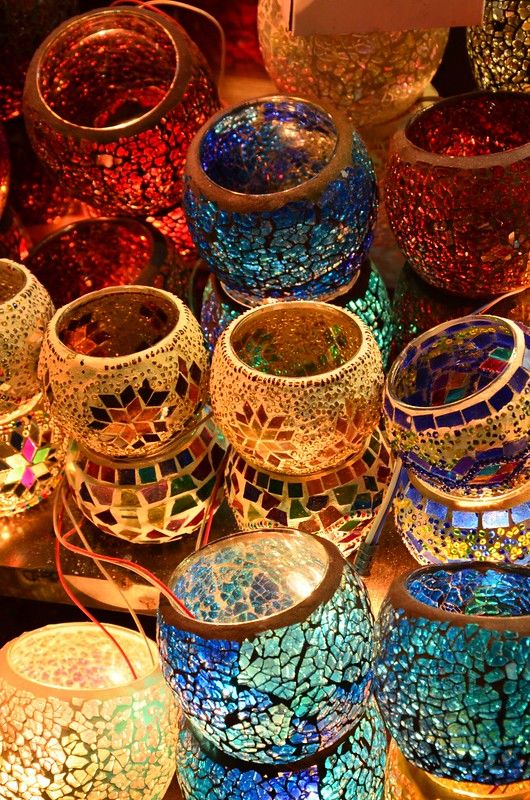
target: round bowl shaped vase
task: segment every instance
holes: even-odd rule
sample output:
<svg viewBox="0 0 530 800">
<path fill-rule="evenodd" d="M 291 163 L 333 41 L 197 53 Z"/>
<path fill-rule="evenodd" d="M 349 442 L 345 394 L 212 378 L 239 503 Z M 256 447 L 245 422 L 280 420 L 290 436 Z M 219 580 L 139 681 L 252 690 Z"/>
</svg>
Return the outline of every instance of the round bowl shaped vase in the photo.
<svg viewBox="0 0 530 800">
<path fill-rule="evenodd" d="M 466 35 L 467 50 L 476 81 L 481 88 L 495 90 L 509 90 L 530 91 L 530 40 L 528 24 L 529 17 L 527 0 L 486 0 L 482 25 L 468 28 Z"/>
</svg>

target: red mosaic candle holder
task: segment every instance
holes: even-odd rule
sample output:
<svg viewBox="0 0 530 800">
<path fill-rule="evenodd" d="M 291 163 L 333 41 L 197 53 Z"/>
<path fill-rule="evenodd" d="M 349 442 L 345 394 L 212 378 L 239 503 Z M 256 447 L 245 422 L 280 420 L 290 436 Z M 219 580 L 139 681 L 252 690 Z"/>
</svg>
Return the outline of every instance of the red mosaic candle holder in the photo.
<svg viewBox="0 0 530 800">
<path fill-rule="evenodd" d="M 77 221 L 52 233 L 32 249 L 25 261 L 26 266 L 37 276 L 49 292 L 56 307 L 60 307 L 89 292 L 112 286 L 117 286 L 136 283 L 166 289 L 184 299 L 191 271 L 179 259 L 171 242 L 149 223 L 131 218 L 94 218 Z"/>
<path fill-rule="evenodd" d="M 386 205 L 389 221 L 400 247 L 417 273 L 429 283 L 452 293 L 472 297 L 492 296 L 530 284 L 530 98 L 529 94 L 484 91 L 447 99 L 422 111 L 394 136 L 386 182 Z"/>
<path fill-rule="evenodd" d="M 118 7 L 98 10 L 73 18 L 56 29 L 35 53 L 28 71 L 24 95 L 24 110 L 29 136 L 38 155 L 68 186 L 73 195 L 106 213 L 144 215 L 160 212 L 175 206 L 182 196 L 182 173 L 189 143 L 198 129 L 219 107 L 217 89 L 203 56 L 180 26 L 165 15 L 141 9 Z"/>
</svg>

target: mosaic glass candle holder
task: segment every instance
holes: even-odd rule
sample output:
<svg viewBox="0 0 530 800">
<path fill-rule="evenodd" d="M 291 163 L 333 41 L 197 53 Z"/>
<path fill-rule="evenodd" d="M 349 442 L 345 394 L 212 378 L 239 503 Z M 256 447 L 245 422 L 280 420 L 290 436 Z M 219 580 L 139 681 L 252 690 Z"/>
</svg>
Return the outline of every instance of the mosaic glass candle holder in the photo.
<svg viewBox="0 0 530 800">
<path fill-rule="evenodd" d="M 78 0 L 24 0 L 24 2 L 2 3 L 0 10 L 0 43 L 2 54 L 2 60 L 0 64 L 0 120 L 7 121 L 20 115 L 22 110 L 22 96 L 26 72 L 32 56 L 34 52 L 47 33 L 78 10 Z"/>
<path fill-rule="evenodd" d="M 164 290 L 138 286 L 108 287 L 85 295 L 59 310 L 50 322 L 41 355 L 39 370 L 46 392 L 47 403 L 58 424 L 83 447 L 108 457 L 145 456 L 156 453 L 160 447 L 185 430 L 197 417 L 203 406 L 208 388 L 208 358 L 199 324 L 181 300 Z"/>
<path fill-rule="evenodd" d="M 87 518 L 102 531 L 136 543 L 161 543 L 178 539 L 197 532 L 207 511 L 218 471 L 222 462 L 225 450 L 211 421 L 205 421 L 188 437 L 183 436 L 163 447 L 153 456 L 136 460 L 132 458 L 112 460 L 80 448 L 75 444 L 70 448 L 65 469 L 66 477 L 78 507 Z M 221 498 L 219 492 L 211 499 L 215 510 L 218 506 Z"/>
<path fill-rule="evenodd" d="M 384 367 L 389 363 L 394 333 L 394 319 L 391 304 L 385 284 L 376 267 L 369 259 L 365 259 L 353 286 L 346 292 L 334 298 L 333 303 L 357 315 L 370 329 L 380 349 Z M 232 321 L 246 311 L 247 307 L 235 301 L 224 290 L 221 284 L 215 276 L 211 275 L 204 291 L 201 309 L 201 323 L 209 351 L 213 353 L 216 342 L 223 331 Z"/>
<path fill-rule="evenodd" d="M 188 725 L 181 730 L 177 747 L 177 773 L 184 800 L 297 800 L 322 800 L 333 797 L 348 800 L 382 800 L 386 750 L 386 739 L 383 722 L 375 704 L 372 700 L 351 733 L 339 744 L 301 762 L 287 765 L 269 766 L 264 770 L 263 765 L 228 757 L 203 739 Z"/>
<path fill-rule="evenodd" d="M 335 468 L 308 476 L 291 476 L 278 474 L 254 467 L 233 451 L 227 463 L 225 488 L 228 502 L 241 528 L 288 527 L 315 534 L 321 534 L 335 543 L 346 557 L 357 549 L 382 500 L 384 492 L 390 481 L 393 466 L 391 453 L 381 432 L 377 428 L 370 436 L 361 455 L 352 458 Z"/>
<path fill-rule="evenodd" d="M 386 429 L 391 445 L 407 466 L 429 482 L 454 493 L 484 495 L 487 491 L 511 488 L 524 467 L 529 450 L 529 434 L 528 397 L 530 393 L 530 333 L 516 322 L 487 315 L 472 315 L 445 323 L 424 333 L 409 344 L 394 363 L 388 376 L 385 401 Z"/>
<path fill-rule="evenodd" d="M 8 204 L 0 218 L 0 259 L 4 259 L 13 260 L 18 263 L 26 257 L 31 246 L 31 240 L 18 215 L 14 211 Z"/>
<path fill-rule="evenodd" d="M 408 762 L 400 752 L 395 742 L 391 741 L 388 753 L 386 771 L 385 784 L 386 800 L 468 800 L 483 798 L 504 798 L 504 800 L 530 800 L 530 781 L 519 782 L 501 785 L 492 785 L 459 781 L 454 781 L 434 776 Z"/>
<path fill-rule="evenodd" d="M 26 265 L 32 271 L 48 290 L 56 306 L 60 307 L 89 292 L 111 286 L 136 283 L 165 289 L 184 299 L 190 276 L 190 270 L 181 263 L 171 243 L 155 228 L 146 222 L 129 218 L 94 218 L 80 220 L 53 232 L 34 247 L 25 261 Z"/>
<path fill-rule="evenodd" d="M 170 587 L 195 618 L 189 618 L 161 598 L 158 621 L 158 639 L 163 671 L 179 703 L 198 733 L 228 756 L 262 763 L 291 762 L 314 755 L 320 750 L 339 742 L 361 715 L 370 692 L 372 676 L 372 619 L 366 590 L 361 580 L 332 543 L 308 534 L 282 529 L 235 534 L 196 552 L 181 563 L 170 580 Z"/>
<path fill-rule="evenodd" d="M 336 295 L 354 279 L 371 243 L 377 204 L 375 174 L 364 144 L 351 125 L 338 115 L 308 101 L 290 97 L 272 96 L 249 101 L 220 112 L 205 125 L 193 141 L 188 152 L 184 204 L 190 230 L 200 256 L 210 267 L 234 299 L 250 305 L 272 298 L 324 299 Z"/>
<path fill-rule="evenodd" d="M 374 338 L 364 323 L 348 311 L 324 303 L 304 301 L 291 301 L 254 308 L 231 323 L 219 340 L 212 361 L 211 394 L 212 407 L 217 424 L 237 452 L 255 466 L 290 475 L 306 474 L 331 468 L 362 451 L 367 438 L 379 423 L 383 374 L 380 352 Z"/>
<path fill-rule="evenodd" d="M 513 489 L 496 493 L 488 492 L 484 498 L 479 495 L 455 496 L 430 485 L 410 471 L 402 475 L 402 482 L 394 501 L 395 525 L 403 541 L 416 560 L 425 564 L 436 564 L 467 560 L 503 562 L 530 567 L 530 474 L 527 466 L 522 472 L 526 480 Z"/>
<path fill-rule="evenodd" d="M 415 765 L 442 778 L 489 784 L 511 783 L 530 779 L 530 754 L 528 748 L 530 733 L 530 570 L 487 563 L 425 567 L 397 578 L 392 585 L 380 613 L 377 630 L 376 696 L 386 725 L 404 756 Z"/>
<path fill-rule="evenodd" d="M 71 19 L 52 32 L 35 54 L 29 67 L 24 94 L 24 113 L 29 135 L 37 155 L 55 172 L 74 195 L 105 213 L 145 215 L 173 207 L 182 197 L 182 176 L 188 145 L 197 130 L 219 107 L 217 92 L 205 60 L 181 27 L 166 16 L 142 9 L 117 7 L 97 10 Z"/>
<path fill-rule="evenodd" d="M 10 157 L 7 139 L 2 125 L 0 123 L 0 217 L 1 217 L 7 201 L 10 179 Z"/>
<path fill-rule="evenodd" d="M 476 311 L 479 301 L 457 296 L 433 287 L 418 276 L 409 264 L 405 263 L 398 276 L 393 299 L 393 311 L 395 323 L 395 342 L 397 353 L 401 351 L 410 341 L 422 333 L 447 321 L 471 314 Z M 507 316 L 499 312 L 494 311 L 497 316 Z"/>
<path fill-rule="evenodd" d="M 162 800 L 174 773 L 176 710 L 158 665 L 156 646 L 149 641 L 149 651 L 140 634 L 114 625 L 105 626 L 129 656 L 137 676 L 135 680 L 115 644 L 92 623 L 73 623 L 47 626 L 24 634 L 5 645 L 0 652 L 0 729 L 2 744 L 0 755 L 0 783 L 5 800 L 47 800 L 51 798 L 82 797 L 88 800 L 109 800 L 126 796 L 134 800 Z"/>
<path fill-rule="evenodd" d="M 530 94 L 486 91 L 446 99 L 420 112 L 394 137 L 385 183 L 386 207 L 390 224 L 400 247 L 414 269 L 428 283 L 452 293 L 469 297 L 489 296 L 525 286 L 530 282 L 530 197 L 526 191 L 530 176 Z"/>
<path fill-rule="evenodd" d="M 0 418 L 12 413 L 22 413 L 31 407 L 35 397 L 41 389 L 37 374 L 37 366 L 42 342 L 46 327 L 54 312 L 51 300 L 44 287 L 26 267 L 8 259 L 0 259 Z"/>
<path fill-rule="evenodd" d="M 0 517 L 8 516 L 25 511 L 48 498 L 61 478 L 66 449 L 66 443 L 61 433 L 43 406 L 42 398 L 39 393 L 22 413 L 14 412 L 0 418 Z"/>
<path fill-rule="evenodd" d="M 392 119 L 410 108 L 429 83 L 440 64 L 448 37 L 448 29 L 416 30 L 330 36 L 318 34 L 297 37 L 285 28 L 279 0 L 258 0 L 258 28 L 260 47 L 267 71 L 281 91 L 325 101 L 346 113 L 359 125 L 374 124 Z"/>
<path fill-rule="evenodd" d="M 481 88 L 496 90 L 511 90 L 530 91 L 530 41 L 528 25 L 528 3 L 524 0 L 486 0 L 485 4 L 483 25 L 466 29 L 467 48 L 476 81 Z"/>
<path fill-rule="evenodd" d="M 156 216 L 148 216 L 147 221 L 160 231 L 165 237 L 171 240 L 182 262 L 188 266 L 190 270 L 195 266 L 198 258 L 198 254 L 192 239 L 187 222 L 183 206 L 179 204 L 169 211 Z"/>
</svg>

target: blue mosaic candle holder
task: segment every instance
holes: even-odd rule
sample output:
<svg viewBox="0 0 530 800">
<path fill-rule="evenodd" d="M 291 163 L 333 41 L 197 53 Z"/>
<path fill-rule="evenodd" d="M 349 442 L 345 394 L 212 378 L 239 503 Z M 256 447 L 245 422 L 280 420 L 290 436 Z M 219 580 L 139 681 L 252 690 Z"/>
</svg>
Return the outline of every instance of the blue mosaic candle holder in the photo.
<svg viewBox="0 0 530 800">
<path fill-rule="evenodd" d="M 412 470 L 402 470 L 401 483 L 394 501 L 394 515 L 396 528 L 408 550 L 418 562 L 425 564 L 441 564 L 464 560 L 501 562 L 521 566 L 530 566 L 530 474 L 527 466 L 524 471 L 525 481 L 514 489 L 481 496 L 463 497 L 439 490 L 414 474 Z"/>
<path fill-rule="evenodd" d="M 530 332 L 521 324 L 495 316 L 471 315 L 436 326 L 412 341 L 395 361 L 388 375 L 384 405 L 387 433 L 391 445 L 407 467 L 411 468 L 422 478 L 444 490 L 467 495 L 512 488 L 519 480 L 530 452 Z"/>
<path fill-rule="evenodd" d="M 185 800 L 329 800 L 381 800 L 383 796 L 386 753 L 386 738 L 384 726 L 375 702 L 372 700 L 351 732 L 338 744 L 309 759 L 294 764 L 273 766 L 247 762 L 226 756 L 194 732 L 188 724 L 182 728 L 177 745 L 177 767 L 179 783 Z"/>
<path fill-rule="evenodd" d="M 184 206 L 191 233 L 199 253 L 235 300 L 253 305 L 269 298 L 323 299 L 333 297 L 353 281 L 372 241 L 377 205 L 376 179 L 373 167 L 363 142 L 348 121 L 314 103 L 287 96 L 272 96 L 249 101 L 218 113 L 200 130 L 190 146 L 186 166 Z"/>
<path fill-rule="evenodd" d="M 442 778 L 496 785 L 528 780 L 530 774 L 530 570 L 487 563 L 466 564 L 426 567 L 400 577 L 393 583 L 381 610 L 377 626 L 376 696 L 387 727 L 405 757 L 416 766 Z"/>
<path fill-rule="evenodd" d="M 182 562 L 170 580 L 170 587 L 195 617 L 190 619 L 161 599 L 158 620 L 158 639 L 163 671 L 180 704 L 198 732 L 225 755 L 262 763 L 286 763 L 306 758 L 340 741 L 361 714 L 372 687 L 373 623 L 366 590 L 359 577 L 331 543 L 308 534 L 282 529 L 236 534 L 196 552 Z"/>
<path fill-rule="evenodd" d="M 386 286 L 376 267 L 368 257 L 363 262 L 354 285 L 346 292 L 334 298 L 333 303 L 352 312 L 365 322 L 372 332 L 380 349 L 384 367 L 386 368 L 390 360 L 395 328 L 393 311 Z M 220 282 L 215 276 L 211 275 L 204 290 L 201 312 L 201 324 L 208 348 L 212 354 L 218 338 L 231 322 L 249 308 L 232 299 L 224 290 Z"/>
</svg>

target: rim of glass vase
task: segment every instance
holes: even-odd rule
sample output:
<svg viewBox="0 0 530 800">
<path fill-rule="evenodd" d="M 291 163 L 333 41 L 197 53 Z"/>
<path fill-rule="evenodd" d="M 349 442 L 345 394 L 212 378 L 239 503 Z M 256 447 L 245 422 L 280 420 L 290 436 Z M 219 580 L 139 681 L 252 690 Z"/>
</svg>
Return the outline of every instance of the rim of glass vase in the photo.
<svg viewBox="0 0 530 800">
<path fill-rule="evenodd" d="M 24 105 L 28 105 L 47 124 L 64 135 L 88 139 L 101 143 L 113 142 L 126 137 L 130 137 L 145 131 L 161 120 L 182 98 L 191 76 L 191 60 L 189 56 L 190 49 L 187 37 L 183 30 L 169 17 L 144 8 L 115 7 L 104 9 L 99 9 L 72 17 L 57 27 L 44 41 L 35 52 L 28 69 L 24 91 Z M 111 126 L 99 128 L 77 124 L 66 119 L 55 112 L 43 97 L 40 84 L 41 66 L 44 59 L 63 36 L 88 21 L 98 19 L 115 18 L 119 16 L 132 16 L 146 21 L 162 30 L 172 45 L 175 55 L 175 65 L 173 79 L 164 97 L 152 108 L 139 117 Z"/>
<path fill-rule="evenodd" d="M 219 208 L 235 212 L 261 212 L 275 210 L 289 203 L 319 196 L 330 182 L 340 176 L 341 171 L 351 162 L 352 143 L 356 130 L 347 118 L 326 104 L 290 95 L 273 94 L 253 98 L 221 110 L 211 117 L 201 128 L 191 142 L 187 156 L 185 172 L 199 192 L 209 200 L 215 202 Z M 222 119 L 242 110 L 266 102 L 285 102 L 298 103 L 323 113 L 329 118 L 333 125 L 336 137 L 335 149 L 328 163 L 315 175 L 287 189 L 263 194 L 245 193 L 226 188 L 215 182 L 207 175 L 202 166 L 200 152 L 204 138 L 209 131 Z"/>
<path fill-rule="evenodd" d="M 399 129 L 393 136 L 393 150 L 406 160 L 420 161 L 436 166 L 463 170 L 470 169 L 474 170 L 499 166 L 506 166 L 530 157 L 530 133 L 526 143 L 520 146 L 489 154 L 470 156 L 453 156 L 431 152 L 417 145 L 409 139 L 409 132 L 419 118 L 432 112 L 441 106 L 446 107 L 458 104 L 467 99 L 482 96 L 488 96 L 494 99 L 498 96 L 507 96 L 519 97 L 526 102 L 530 102 L 528 93 L 523 92 L 477 90 L 445 98 L 425 108 L 421 109 L 410 118 L 404 127 Z"/>
<path fill-rule="evenodd" d="M 514 321 L 493 315 L 479 314 L 473 314 L 444 322 L 426 331 L 408 343 L 391 367 L 386 380 L 386 393 L 394 407 L 404 411 L 410 416 L 415 416 L 427 414 L 437 417 L 456 409 L 461 410 L 487 399 L 498 390 L 499 386 L 506 384 L 511 378 L 519 367 L 518 361 L 520 356 L 525 351 L 525 338 L 522 329 Z M 407 403 L 399 399 L 394 392 L 394 386 L 397 376 L 405 360 L 409 348 L 417 346 L 426 340 L 460 323 L 464 320 L 486 322 L 490 320 L 500 321 L 509 331 L 513 339 L 513 349 L 504 370 L 482 389 L 472 393 L 462 400 L 457 400 L 437 406 L 418 406 Z"/>
<path fill-rule="evenodd" d="M 512 488 L 493 494 L 460 495 L 440 489 L 424 480 L 410 468 L 407 472 L 407 478 L 410 484 L 425 497 L 441 504 L 452 510 L 482 513 L 487 511 L 506 510 L 510 509 L 517 505 L 530 501 L 530 479 Z"/>
<path fill-rule="evenodd" d="M 3 275 L 12 274 L 16 282 L 18 278 L 18 285 L 13 286 L 13 293 L 7 298 L 0 302 L 0 314 L 14 310 L 17 314 L 20 313 L 19 303 L 23 300 L 24 295 L 34 286 L 41 285 L 37 278 L 26 266 L 8 258 L 0 258 L 0 281 Z"/>
<path fill-rule="evenodd" d="M 41 697 L 56 697 L 67 700 L 76 697 L 84 698 L 97 697 L 102 699 L 121 696 L 125 694 L 134 694 L 147 688 L 154 684 L 163 682 L 158 659 L 158 650 L 154 641 L 147 639 L 150 654 L 154 658 L 149 670 L 140 676 L 127 682 L 103 688 L 71 688 L 52 685 L 26 676 L 20 673 L 11 661 L 11 652 L 14 647 L 42 632 L 50 631 L 82 629 L 86 630 L 90 628 L 98 630 L 97 626 L 91 622 L 73 622 L 47 625 L 24 633 L 7 643 L 0 650 L 0 676 L 9 683 L 34 695 Z M 130 638 L 135 647 L 141 646 L 145 647 L 145 641 L 141 633 L 113 624 L 105 624 L 105 628 L 118 636 L 119 643 L 123 646 L 123 638 Z M 115 646 L 107 638 L 103 632 L 100 633 L 108 642 L 109 648 Z"/>
<path fill-rule="evenodd" d="M 57 310 L 49 323 L 47 335 L 51 348 L 63 357 L 74 357 L 94 367 L 101 367 L 106 364 L 115 367 L 124 361 L 134 361 L 137 356 L 141 357 L 153 350 L 161 351 L 165 348 L 167 352 L 177 332 L 185 330 L 191 314 L 186 305 L 175 295 L 165 290 L 154 287 L 135 284 L 127 285 L 106 287 L 84 295 Z M 176 319 L 170 330 L 160 340 L 146 348 L 123 355 L 113 356 L 97 356 L 87 355 L 73 349 L 64 343 L 58 333 L 63 318 L 84 306 L 92 303 L 101 297 L 107 298 L 112 294 L 135 294 L 143 296 L 145 300 L 152 299 L 163 299 L 175 308 L 176 314 Z"/>
<path fill-rule="evenodd" d="M 365 356 L 369 348 L 368 338 L 365 334 L 364 323 L 348 310 L 322 301 L 298 300 L 294 301 L 279 301 L 254 307 L 250 309 L 232 321 L 223 333 L 219 341 L 225 356 L 239 372 L 252 376 L 254 380 L 265 381 L 269 384 L 273 384 L 287 387 L 292 386 L 305 386 L 329 384 L 331 380 L 340 378 L 343 373 L 349 371 L 361 358 Z M 232 340 L 238 327 L 246 323 L 253 314 L 257 317 L 277 312 L 279 306 L 289 309 L 300 307 L 310 312 L 311 308 L 320 307 L 338 317 L 345 315 L 356 327 L 360 337 L 360 342 L 356 350 L 351 357 L 338 367 L 307 376 L 291 376 L 270 374 L 254 368 L 240 358 L 233 345 Z"/>
<path fill-rule="evenodd" d="M 317 608 L 331 599 L 340 585 L 346 563 L 335 544 L 321 537 L 286 527 L 276 527 L 267 530 L 245 529 L 224 537 L 211 545 L 213 547 L 221 545 L 243 536 L 255 538 L 267 535 L 296 535 L 316 541 L 324 550 L 327 557 L 326 571 L 321 581 L 307 597 L 283 611 L 255 620 L 239 623 L 209 622 L 186 616 L 164 596 L 160 596 L 159 614 L 162 618 L 163 624 L 172 626 L 184 631 L 198 635 L 204 639 L 226 640 L 242 642 L 264 632 L 304 622 Z M 181 562 L 178 568 L 180 570 L 206 550 L 209 546 L 193 553 Z M 174 582 L 171 578 L 170 585 Z"/>
<path fill-rule="evenodd" d="M 468 569 L 480 572 L 492 571 L 499 573 L 508 573 L 522 575 L 530 579 L 530 569 L 513 565 L 502 564 L 495 562 L 486 562 L 463 561 L 450 564 L 444 563 L 422 567 L 399 575 L 390 586 L 385 602 L 390 603 L 394 609 L 401 609 L 409 616 L 420 619 L 427 619 L 434 622 L 448 623 L 453 626 L 462 627 L 474 624 L 480 628 L 501 632 L 510 631 L 523 636 L 530 636 L 530 614 L 524 614 L 517 616 L 490 616 L 447 611 L 427 604 L 412 596 L 408 588 L 409 584 L 420 576 L 437 572 L 458 572 Z"/>
<path fill-rule="evenodd" d="M 164 265 L 169 255 L 168 243 L 165 236 L 154 226 L 146 220 L 132 217 L 93 217 L 77 220 L 53 231 L 38 242 L 30 251 L 24 260 L 26 265 L 31 265 L 32 259 L 40 255 L 48 246 L 80 229 L 89 229 L 93 226 L 97 227 L 102 224 L 129 228 L 133 226 L 139 229 L 149 239 L 150 252 L 146 261 L 139 272 L 132 285 L 143 285 L 142 281 L 148 279 L 152 270 L 157 270 Z"/>
</svg>

